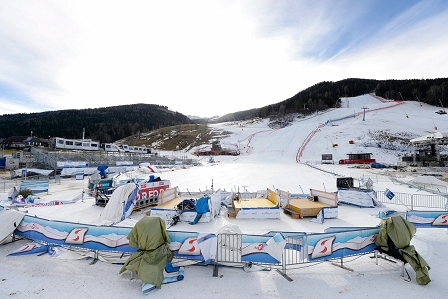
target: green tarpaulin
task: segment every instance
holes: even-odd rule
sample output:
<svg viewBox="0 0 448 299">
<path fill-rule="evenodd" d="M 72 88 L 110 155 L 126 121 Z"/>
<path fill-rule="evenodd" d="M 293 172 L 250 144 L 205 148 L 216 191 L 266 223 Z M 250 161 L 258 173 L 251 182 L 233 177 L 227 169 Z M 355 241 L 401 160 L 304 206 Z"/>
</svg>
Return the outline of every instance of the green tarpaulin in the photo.
<svg viewBox="0 0 448 299">
<path fill-rule="evenodd" d="M 375 241 L 376 245 L 380 246 L 383 251 L 389 251 L 390 242 L 388 243 L 389 238 L 398 250 L 402 257 L 409 263 L 416 273 L 416 280 L 419 285 L 426 285 L 431 281 L 428 272 L 431 269 L 424 259 L 418 254 L 413 245 L 410 245 L 410 241 L 416 232 L 416 227 L 411 223 L 400 216 L 394 216 L 382 220 L 381 227 L 379 234 Z"/>
<path fill-rule="evenodd" d="M 166 231 L 166 226 L 165 221 L 158 217 L 147 216 L 138 221 L 127 237 L 129 240 L 129 246 L 140 249 L 130 256 L 120 271 L 121 273 L 127 270 L 137 274 L 137 275 L 143 282 L 155 285 L 158 288 L 160 288 L 164 277 L 163 271 L 167 262 L 169 262 L 173 259 L 173 255 L 168 246 L 170 239 Z"/>
</svg>

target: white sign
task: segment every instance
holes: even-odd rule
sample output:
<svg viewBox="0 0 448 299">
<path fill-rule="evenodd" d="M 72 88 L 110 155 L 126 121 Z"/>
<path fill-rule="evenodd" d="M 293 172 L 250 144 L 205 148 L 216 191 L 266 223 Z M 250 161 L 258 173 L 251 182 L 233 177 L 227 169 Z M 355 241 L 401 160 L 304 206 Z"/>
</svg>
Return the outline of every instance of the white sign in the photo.
<svg viewBox="0 0 448 299">
<path fill-rule="evenodd" d="M 116 161 L 116 166 L 132 166 L 133 164 L 133 162 L 131 161 Z"/>
<path fill-rule="evenodd" d="M 84 167 L 88 167 L 88 162 L 69 161 L 68 161 L 57 161 L 57 167 L 68 168 Z"/>
</svg>

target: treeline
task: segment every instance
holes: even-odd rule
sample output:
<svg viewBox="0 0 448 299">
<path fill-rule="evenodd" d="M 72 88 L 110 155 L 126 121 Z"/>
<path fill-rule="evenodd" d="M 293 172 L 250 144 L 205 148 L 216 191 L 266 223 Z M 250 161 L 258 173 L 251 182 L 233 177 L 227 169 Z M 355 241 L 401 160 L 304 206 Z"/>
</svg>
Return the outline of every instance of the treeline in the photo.
<svg viewBox="0 0 448 299">
<path fill-rule="evenodd" d="M 322 110 L 340 107 L 340 98 L 357 96 L 369 93 L 373 93 L 383 98 L 410 101 L 418 101 L 440 107 L 440 101 L 444 107 L 448 105 L 448 78 L 432 79 L 388 80 L 379 80 L 351 78 L 335 82 L 322 82 L 308 88 L 281 102 L 258 108 L 231 113 L 218 118 L 192 120 L 183 114 L 171 111 L 165 106 L 149 104 L 138 104 L 91 109 L 51 111 L 39 113 L 0 115 L 0 138 L 6 138 L 12 136 L 30 136 L 32 131 L 35 137 L 46 138 L 53 136 L 77 139 L 82 138 L 83 127 L 85 129 L 85 138 L 90 138 L 102 143 L 113 142 L 135 134 L 143 133 L 169 126 L 184 124 L 243 120 L 258 117 L 281 117 L 292 113 L 309 114 Z"/>
<path fill-rule="evenodd" d="M 92 109 L 68 110 L 52 111 L 39 113 L 13 114 L 4 115 L 0 116 L 0 137 L 5 138 L 12 136 L 30 136 L 31 132 L 35 136 L 40 138 L 59 137 L 77 139 L 82 139 L 83 129 L 85 129 L 85 138 L 89 138 L 102 143 L 106 143 L 113 142 L 132 135 L 145 132 L 164 127 L 182 124 L 189 124 L 191 121 L 188 117 L 180 113 L 171 111 L 165 106 L 149 104 L 135 104 Z"/>
<path fill-rule="evenodd" d="M 386 99 L 392 99 L 410 101 L 418 101 L 440 107 L 440 101 L 444 106 L 448 106 L 448 78 L 434 79 L 387 80 L 358 79 L 352 78 L 334 82 L 322 82 L 308 88 L 281 102 L 259 108 L 241 111 L 225 115 L 215 120 L 217 122 L 248 119 L 255 117 L 277 117 L 293 113 L 298 113 L 306 115 L 322 110 L 339 107 L 341 98 L 346 97 L 353 97 L 369 93 L 373 93 Z"/>
</svg>

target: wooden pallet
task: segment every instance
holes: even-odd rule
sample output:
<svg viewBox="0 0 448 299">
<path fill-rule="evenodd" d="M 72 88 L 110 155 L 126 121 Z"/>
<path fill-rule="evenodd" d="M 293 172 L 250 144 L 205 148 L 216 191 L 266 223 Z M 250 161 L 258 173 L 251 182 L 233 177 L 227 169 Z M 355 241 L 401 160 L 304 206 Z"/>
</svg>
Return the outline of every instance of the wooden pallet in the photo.
<svg viewBox="0 0 448 299">
<path fill-rule="evenodd" d="M 302 218 L 304 217 L 300 217 L 300 213 L 297 212 L 288 208 L 283 208 L 284 213 L 287 214 L 291 215 L 291 217 L 295 219 Z"/>
</svg>

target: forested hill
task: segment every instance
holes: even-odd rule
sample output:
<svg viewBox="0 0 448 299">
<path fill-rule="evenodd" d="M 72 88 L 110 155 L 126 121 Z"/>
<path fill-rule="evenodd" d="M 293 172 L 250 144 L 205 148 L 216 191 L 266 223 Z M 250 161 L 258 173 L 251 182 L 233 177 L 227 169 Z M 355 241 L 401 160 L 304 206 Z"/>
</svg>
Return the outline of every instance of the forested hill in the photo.
<svg viewBox="0 0 448 299">
<path fill-rule="evenodd" d="M 30 136 L 32 131 L 35 137 L 44 138 L 51 136 L 81 139 L 85 127 L 85 138 L 89 138 L 102 143 L 113 142 L 138 133 L 143 133 L 160 128 L 182 124 L 213 122 L 235 121 L 258 117 L 280 117 L 293 113 L 308 114 L 334 107 L 339 107 L 340 98 L 357 96 L 369 93 L 374 93 L 378 96 L 388 99 L 395 99 L 409 101 L 418 101 L 440 107 L 440 101 L 444 107 L 448 106 L 448 78 L 432 79 L 388 80 L 358 79 L 353 78 L 334 82 L 322 82 L 310 87 L 283 101 L 259 108 L 236 112 L 212 119 L 192 119 L 180 113 L 171 111 L 165 106 L 149 104 L 139 104 L 79 110 L 65 110 L 25 114 L 13 114 L 0 116 L 0 138 L 6 138 L 12 136 Z"/>
<path fill-rule="evenodd" d="M 90 109 L 53 111 L 38 113 L 16 114 L 4 115 L 0 116 L 0 138 L 6 138 L 12 136 L 29 136 L 33 131 L 33 135 L 40 138 L 47 138 L 50 136 L 78 139 L 82 138 L 83 127 L 85 130 L 85 138 L 89 138 L 102 143 L 112 142 L 131 135 L 145 132 L 163 127 L 181 124 L 189 124 L 191 120 L 186 116 L 180 113 L 171 111 L 165 106 L 149 104 L 135 104 L 133 105 L 127 105 Z"/>
<path fill-rule="evenodd" d="M 388 99 L 393 99 L 409 101 L 420 101 L 432 105 L 440 107 L 440 100 L 444 107 L 448 106 L 448 78 L 432 79 L 388 80 L 384 80 L 362 79 L 352 78 L 334 82 L 322 82 L 308 88 L 298 93 L 290 98 L 272 105 L 227 114 L 214 120 L 215 122 L 219 122 L 246 119 L 256 117 L 281 116 L 293 113 L 307 114 L 334 107 L 338 107 L 340 98 L 345 97 L 352 97 L 370 93 L 374 93 L 378 96 Z"/>
</svg>

